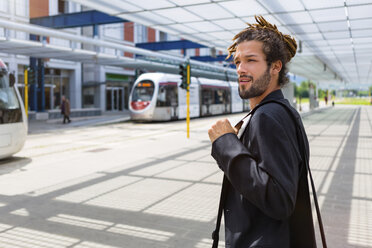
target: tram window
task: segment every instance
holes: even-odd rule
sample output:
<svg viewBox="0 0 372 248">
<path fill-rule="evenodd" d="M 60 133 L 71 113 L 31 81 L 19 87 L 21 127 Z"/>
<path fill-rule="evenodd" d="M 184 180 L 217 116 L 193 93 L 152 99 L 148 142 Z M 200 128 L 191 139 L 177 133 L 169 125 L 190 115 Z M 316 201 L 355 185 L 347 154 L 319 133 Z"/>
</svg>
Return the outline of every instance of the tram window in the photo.
<svg viewBox="0 0 372 248">
<path fill-rule="evenodd" d="M 223 97 L 223 90 L 219 89 L 215 90 L 215 104 L 220 104 L 224 102 Z"/>
<path fill-rule="evenodd" d="M 215 98 L 214 99 L 214 103 L 217 104 L 228 104 L 230 101 L 229 93 L 227 89 L 215 89 L 214 94 Z"/>
<path fill-rule="evenodd" d="M 133 91 L 132 101 L 151 101 L 154 91 L 154 84 L 152 81 L 146 80 L 144 80 L 142 81 L 136 85 Z"/>
<path fill-rule="evenodd" d="M 177 87 L 172 85 L 161 85 L 159 88 L 159 94 L 158 92 L 157 102 L 156 106 L 160 106 L 158 107 L 164 106 L 168 106 L 166 107 L 173 106 L 177 106 L 178 104 L 178 100 Z"/>
<path fill-rule="evenodd" d="M 9 83 L 7 77 L 7 75 L 0 75 L 0 109 L 16 109 L 20 108 L 19 101 L 18 103 L 17 97 L 15 91 L 13 87 L 9 87 Z"/>
<path fill-rule="evenodd" d="M 9 123 L 19 122 L 22 121 L 22 114 L 17 96 L 14 87 L 9 87 L 8 75 L 4 74 L 0 74 L 0 124 Z"/>
<path fill-rule="evenodd" d="M 214 100 L 214 96 L 213 91 L 212 89 L 207 88 L 202 90 L 202 104 L 204 105 L 208 105 L 213 104 Z"/>
<path fill-rule="evenodd" d="M 229 104 L 231 101 L 230 97 L 230 93 L 229 90 L 225 89 L 227 90 L 224 90 L 223 94 L 224 102 L 225 104 Z"/>
</svg>

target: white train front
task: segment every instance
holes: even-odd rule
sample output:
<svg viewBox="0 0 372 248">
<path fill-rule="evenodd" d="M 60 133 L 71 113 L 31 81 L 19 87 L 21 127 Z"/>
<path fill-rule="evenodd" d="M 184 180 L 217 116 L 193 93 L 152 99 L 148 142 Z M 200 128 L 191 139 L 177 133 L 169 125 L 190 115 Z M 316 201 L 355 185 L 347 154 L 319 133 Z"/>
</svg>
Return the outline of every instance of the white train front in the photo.
<svg viewBox="0 0 372 248">
<path fill-rule="evenodd" d="M 129 107 L 131 114 L 131 119 L 138 121 L 162 121 L 182 119 L 186 118 L 186 91 L 180 87 L 181 83 L 181 77 L 177 75 L 161 73 L 147 73 L 140 75 L 133 86 L 129 100 Z M 190 116 L 191 118 L 240 112 L 249 110 L 249 102 L 240 98 L 238 91 L 238 83 L 236 82 L 191 77 L 190 92 Z"/>
<path fill-rule="evenodd" d="M 7 67 L 0 58 L 0 159 L 7 158 L 21 150 L 25 142 L 27 134 L 27 119 L 23 103 L 19 93 L 17 87 L 15 87 L 15 79 L 14 75 L 8 73 Z"/>
</svg>

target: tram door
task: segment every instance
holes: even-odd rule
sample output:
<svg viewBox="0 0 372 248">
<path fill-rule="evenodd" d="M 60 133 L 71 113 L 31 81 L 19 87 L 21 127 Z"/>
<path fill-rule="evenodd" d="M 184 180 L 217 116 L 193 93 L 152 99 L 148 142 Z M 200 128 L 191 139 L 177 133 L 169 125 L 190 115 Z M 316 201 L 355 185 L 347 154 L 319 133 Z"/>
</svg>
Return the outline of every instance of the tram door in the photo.
<svg viewBox="0 0 372 248">
<path fill-rule="evenodd" d="M 124 101 L 124 88 L 122 87 L 107 87 L 106 90 L 106 110 L 109 111 L 122 111 L 124 107 L 123 105 Z"/>
</svg>

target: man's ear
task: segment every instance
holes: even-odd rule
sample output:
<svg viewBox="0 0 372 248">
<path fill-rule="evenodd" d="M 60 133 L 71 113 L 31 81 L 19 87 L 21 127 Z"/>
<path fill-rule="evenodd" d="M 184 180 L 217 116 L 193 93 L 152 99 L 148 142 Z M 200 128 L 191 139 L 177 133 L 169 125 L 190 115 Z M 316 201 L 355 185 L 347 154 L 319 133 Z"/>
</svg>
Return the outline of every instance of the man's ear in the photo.
<svg viewBox="0 0 372 248">
<path fill-rule="evenodd" d="M 279 75 L 280 72 L 282 68 L 282 62 L 279 60 L 276 61 L 271 64 L 271 70 L 274 75 Z"/>
</svg>

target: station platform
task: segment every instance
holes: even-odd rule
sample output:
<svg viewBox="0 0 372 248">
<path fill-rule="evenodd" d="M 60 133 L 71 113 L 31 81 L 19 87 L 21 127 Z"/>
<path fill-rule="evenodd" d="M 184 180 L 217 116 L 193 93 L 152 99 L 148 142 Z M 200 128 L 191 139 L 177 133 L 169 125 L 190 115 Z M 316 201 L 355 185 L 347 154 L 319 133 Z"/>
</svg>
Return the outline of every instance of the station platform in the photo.
<svg viewBox="0 0 372 248">
<path fill-rule="evenodd" d="M 71 123 L 63 124 L 62 117 L 48 120 L 37 120 L 33 119 L 29 121 L 29 128 L 28 133 L 31 134 L 43 133 L 61 130 L 64 129 L 69 129 L 79 127 L 88 127 L 118 123 L 128 121 L 130 121 L 130 112 L 127 110 L 123 111 L 111 112 L 103 112 L 102 115 L 95 116 L 75 117 L 71 117 Z M 304 116 L 322 110 L 322 109 L 330 107 L 330 105 L 327 106 L 323 103 L 320 104 L 319 108 L 312 110 L 309 109 L 309 104 L 302 104 L 300 115 Z"/>
<path fill-rule="evenodd" d="M 310 145 L 310 165 L 312 169 L 328 241 L 328 247 L 372 247 L 372 141 L 372 106 L 338 106 L 334 108 L 303 118 Z M 318 247 L 322 247 L 319 241 Z"/>
<path fill-rule="evenodd" d="M 23 150 L 11 159 L 0 162 L 0 246 L 8 248 L 32 247 L 45 248 L 55 247 L 66 248 L 211 248 L 211 233 L 215 224 L 223 174 L 211 156 L 211 145 L 206 131 L 222 116 L 192 119 L 190 138 L 186 138 L 185 120 L 162 123 L 140 123 L 124 122 L 108 125 L 55 129 L 55 132 L 37 133 L 30 135 Z M 372 106 L 339 106 L 325 107 L 302 117 L 310 144 L 311 153 L 310 162 L 317 190 L 329 247 L 364 248 L 372 246 Z M 241 113 L 225 116 L 233 122 L 242 117 Z M 222 230 L 220 248 L 224 247 L 224 236 Z"/>
<path fill-rule="evenodd" d="M 29 128 L 28 133 L 30 134 L 50 132 L 55 130 L 68 129 L 79 127 L 88 127 L 100 125 L 105 125 L 123 122 L 130 120 L 130 114 L 128 110 L 123 111 L 111 112 L 103 112 L 102 115 L 97 116 L 75 117 L 70 117 L 71 122 L 69 123 L 63 124 L 63 119 L 62 115 L 59 119 L 41 120 L 30 120 L 28 126 Z"/>
</svg>

